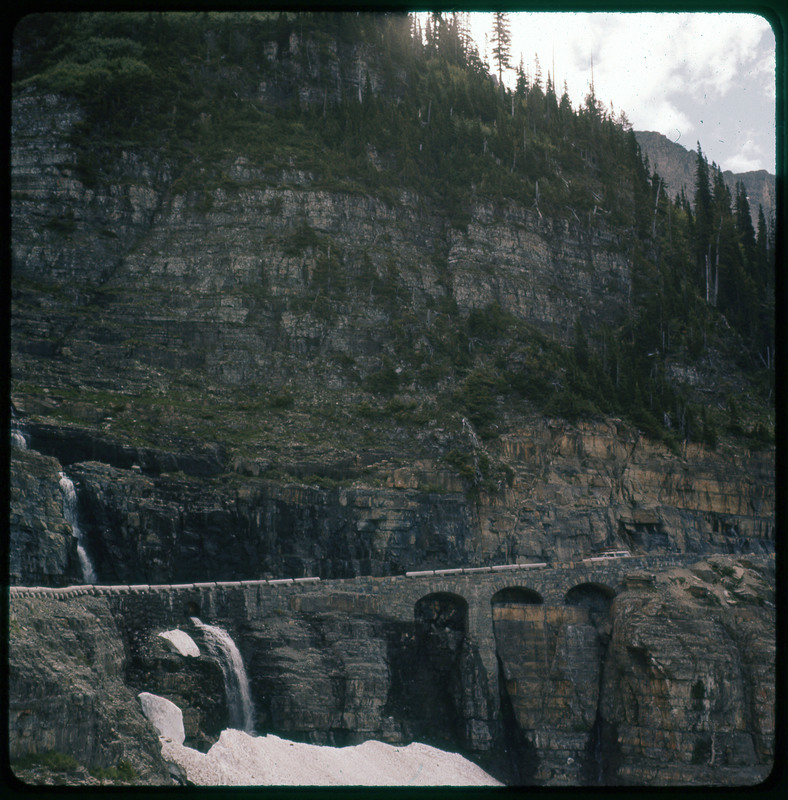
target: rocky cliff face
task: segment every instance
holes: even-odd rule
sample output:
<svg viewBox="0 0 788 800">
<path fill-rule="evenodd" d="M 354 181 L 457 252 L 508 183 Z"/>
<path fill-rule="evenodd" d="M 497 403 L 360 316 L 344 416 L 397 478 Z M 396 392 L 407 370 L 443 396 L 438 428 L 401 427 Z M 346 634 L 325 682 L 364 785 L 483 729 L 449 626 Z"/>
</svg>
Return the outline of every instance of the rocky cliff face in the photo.
<svg viewBox="0 0 788 800">
<path fill-rule="evenodd" d="M 388 574 L 420 567 L 486 563 L 491 559 L 574 557 L 604 546 L 630 547 L 633 551 L 767 551 L 773 544 L 772 451 L 708 450 L 694 443 L 672 452 L 617 420 L 573 425 L 508 412 L 500 396 L 490 395 L 505 428 L 481 443 L 456 408 L 454 377 L 441 366 L 435 349 L 478 346 L 446 338 L 450 312 L 463 316 L 492 304 L 557 340 L 572 341 L 574 320 L 612 325 L 624 318 L 631 289 L 630 265 L 616 230 L 597 220 L 593 227 L 544 218 L 521 206 L 478 201 L 471 207 L 466 232 L 449 226 L 437 207 L 406 191 L 395 202 L 321 187 L 310 173 L 274 174 L 240 156 L 230 162 L 223 187 L 179 192 L 163 157 L 133 151 L 107 162 L 117 181 L 87 184 L 71 138 L 82 112 L 58 96 L 21 95 L 15 99 L 13 169 L 15 207 L 13 308 L 14 402 L 28 425 L 32 446 L 74 469 L 87 535 L 101 579 L 166 581 L 201 578 L 206 556 L 222 579 L 260 574 Z M 718 394 L 739 380 L 712 358 L 699 361 L 688 378 L 701 395 L 712 385 Z M 364 389 L 385 379 L 398 387 L 396 397 L 381 409 Z M 475 478 L 449 467 L 445 457 L 457 448 L 477 464 Z M 402 360 L 403 349 L 435 374 L 431 391 Z M 21 581 L 41 582 L 32 566 Z M 516 357 L 538 360 L 537 347 Z"/>
<path fill-rule="evenodd" d="M 227 165 L 228 188 L 176 194 L 166 181 L 167 164 L 156 166 L 131 153 L 116 164 L 118 184 L 90 190 L 77 176 L 77 155 L 66 138 L 80 118 L 77 110 L 55 96 L 18 98 L 15 105 L 14 189 L 18 211 L 14 253 L 16 311 L 14 329 L 20 374 L 30 356 L 55 355 L 77 370 L 86 357 L 97 359 L 96 369 L 109 375 L 122 363 L 125 390 L 160 384 L 161 370 L 200 369 L 220 384 L 275 386 L 304 380 L 304 360 L 330 388 L 346 388 L 354 361 L 362 372 L 378 367 L 383 353 L 392 352 L 391 332 L 384 326 L 393 314 L 381 306 L 381 294 L 408 300 L 413 315 L 438 318 L 428 306 L 443 297 L 453 297 L 461 313 L 493 303 L 546 331 L 569 337 L 575 317 L 613 322 L 621 318 L 630 280 L 627 259 L 608 247 L 617 237 L 602 221 L 590 231 L 579 225 L 541 219 L 520 206 L 477 203 L 466 233 L 448 227 L 440 210 L 405 192 L 390 204 L 363 194 L 321 190 L 312 174 L 272 174 L 239 158 Z M 415 348 L 430 347 L 420 340 L 424 326 L 414 319 Z M 47 304 L 46 318 L 36 310 Z"/>
<path fill-rule="evenodd" d="M 512 484 L 469 500 L 457 475 L 429 458 L 404 467 L 385 459 L 369 464 L 289 465 L 287 484 L 253 475 L 253 464 L 238 463 L 235 472 L 211 478 L 159 470 L 138 450 L 120 467 L 97 461 L 70 462 L 67 469 L 78 490 L 81 527 L 103 583 L 158 583 L 315 575 L 322 578 L 398 574 L 417 569 L 509 563 L 519 560 L 568 560 L 612 545 L 638 553 L 679 552 L 703 553 L 768 552 L 774 548 L 774 468 L 770 455 L 742 454 L 734 458 L 700 447 L 687 447 L 681 455 L 619 430 L 615 424 L 551 425 L 540 422 L 530 430 L 509 434 L 488 449 L 512 470 Z M 40 567 L 22 561 L 22 552 L 42 551 L 38 560 L 49 557 L 49 539 L 29 533 L 45 498 L 51 496 L 52 514 L 59 515 L 58 462 L 21 450 L 22 463 L 15 462 L 15 480 L 28 486 L 12 496 L 12 529 L 20 544 L 17 582 L 28 585 L 60 583 L 80 578 L 75 568 L 44 579 Z M 345 480 L 333 487 L 320 486 L 318 475 L 299 480 L 293 472 L 322 468 Z M 64 431 L 49 427 L 47 441 L 61 457 L 67 453 Z M 52 465 L 33 486 L 32 464 Z M 127 464 L 136 454 L 148 468 Z M 66 537 L 61 544 L 61 561 L 71 543 Z M 33 442 L 44 435 L 33 428 Z M 26 513 L 32 502 L 37 514 Z"/>
<path fill-rule="evenodd" d="M 761 575 L 726 561 L 712 561 L 710 566 L 671 576 L 658 593 L 616 599 L 620 623 L 612 636 L 603 687 L 617 686 L 613 691 L 603 689 L 602 714 L 610 725 L 602 734 L 603 755 L 607 738 L 607 769 L 615 771 L 619 782 L 664 784 L 677 780 L 684 782 L 740 784 L 765 779 L 773 762 L 774 703 L 769 675 L 774 668 L 774 642 L 768 631 L 768 617 L 758 607 L 770 594 Z M 665 775 L 666 761 L 673 768 Z"/>
<path fill-rule="evenodd" d="M 58 474 L 65 469 L 77 488 L 79 523 L 101 584 L 149 584 L 317 575 L 324 579 L 395 575 L 411 570 L 535 561 L 573 561 L 608 546 L 643 553 L 729 554 L 721 569 L 640 579 L 618 597 L 585 589 L 563 605 L 546 607 L 517 592 L 492 607 L 501 692 L 495 691 L 455 607 L 422 608 L 404 623 L 367 598 L 339 592 L 326 607 L 289 607 L 227 621 L 248 662 L 260 728 L 328 745 L 373 738 L 466 747 L 509 781 L 548 784 L 758 780 L 772 756 L 773 619 L 767 588 L 737 555 L 775 550 L 774 464 L 768 391 L 740 367 L 737 335 L 717 332 L 692 355 L 688 344 L 648 363 L 652 374 L 668 374 L 685 393 L 662 419 L 662 441 L 609 414 L 541 413 L 540 397 L 574 380 L 566 354 L 581 349 L 583 331 L 631 327 L 637 268 L 656 254 L 634 245 L 635 191 L 629 184 L 603 189 L 590 155 L 572 156 L 577 172 L 542 177 L 543 209 L 558 185 L 594 186 L 607 197 L 551 215 L 538 208 L 539 180 L 525 201 L 473 190 L 458 220 L 437 196 L 314 170 L 308 153 L 262 157 L 219 149 L 184 162 L 183 144 L 85 144 L 86 107 L 29 83 L 14 93 L 12 119 L 12 402 L 30 447 L 11 451 L 11 582 L 20 586 L 78 584 L 81 576 L 73 532 L 63 516 Z M 152 690 L 182 707 L 189 744 L 205 749 L 228 719 L 215 665 L 168 652 L 145 617 L 110 616 L 101 595 L 57 600 L 55 616 L 38 598 L 14 598 L 11 621 L 13 756 L 61 749 L 94 768 L 130 762 L 143 782 L 170 780 L 134 694 Z M 381 88 L 400 101 L 404 72 L 386 83 L 368 48 L 325 42 L 318 48 L 294 34 L 258 47 L 266 79 L 256 82 L 219 70 L 249 102 L 282 108 L 295 99 L 312 109 Z M 691 401 L 742 432 L 728 395 L 742 398 L 763 427 L 761 437 L 674 435 Z M 188 144 L 205 135 L 210 113 L 197 113 L 182 132 Z M 369 145 L 354 168 L 379 173 L 386 156 Z M 613 364 L 613 341 L 601 334 L 595 346 Z M 424 130 L 432 106 L 413 110 Z"/>
<path fill-rule="evenodd" d="M 12 763 L 25 756 L 53 751 L 70 756 L 91 769 L 117 769 L 120 763 L 128 764 L 125 774 L 134 781 L 157 784 L 170 783 L 169 773 L 161 758 L 157 737 L 142 713 L 136 697 L 124 680 L 127 657 L 120 631 L 105 601 L 99 598 L 84 597 L 75 602 L 53 605 L 35 598 L 17 599 L 10 608 L 9 631 L 9 755 Z M 37 783 L 33 775 L 26 778 Z"/>
<path fill-rule="evenodd" d="M 691 568 L 630 576 L 629 590 L 613 598 L 593 586 L 582 588 L 565 608 L 547 608 L 519 600 L 494 610 L 496 637 L 506 695 L 516 721 L 520 747 L 519 774 L 523 779 L 551 785 L 566 783 L 601 785 L 747 784 L 760 782 L 769 774 L 773 760 L 774 705 L 772 700 L 775 646 L 769 627 L 775 606 L 770 574 L 743 560 L 716 557 Z"/>
</svg>

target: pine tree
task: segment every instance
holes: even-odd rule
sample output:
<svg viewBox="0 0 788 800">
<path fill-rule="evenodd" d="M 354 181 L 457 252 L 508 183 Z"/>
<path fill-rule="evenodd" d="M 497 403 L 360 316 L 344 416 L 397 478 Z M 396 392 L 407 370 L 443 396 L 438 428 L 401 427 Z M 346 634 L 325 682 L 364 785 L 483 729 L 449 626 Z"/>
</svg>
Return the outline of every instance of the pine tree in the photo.
<svg viewBox="0 0 788 800">
<path fill-rule="evenodd" d="M 737 181 L 736 188 L 735 209 L 737 230 L 739 234 L 746 269 L 752 274 L 756 271 L 756 238 L 746 191 L 743 182 Z"/>
<path fill-rule="evenodd" d="M 495 12 L 493 16 L 493 29 L 491 41 L 492 45 L 492 58 L 497 66 L 499 82 L 502 88 L 502 71 L 511 67 L 511 37 L 509 23 L 508 14 L 501 12 Z"/>
<path fill-rule="evenodd" d="M 695 252 L 697 265 L 699 272 L 697 283 L 700 288 L 708 290 L 711 265 L 712 213 L 712 200 L 709 176 L 709 166 L 698 141 L 696 163 L 695 214 L 694 226 Z"/>
<path fill-rule="evenodd" d="M 771 274 L 769 255 L 769 239 L 766 221 L 762 205 L 759 206 L 756 246 L 756 272 L 759 284 L 764 287 L 768 286 L 770 282 Z"/>
<path fill-rule="evenodd" d="M 538 54 L 535 54 L 535 62 L 534 75 L 533 86 L 541 91 L 542 87 L 541 85 L 542 77 L 541 67 L 539 61 Z"/>
</svg>

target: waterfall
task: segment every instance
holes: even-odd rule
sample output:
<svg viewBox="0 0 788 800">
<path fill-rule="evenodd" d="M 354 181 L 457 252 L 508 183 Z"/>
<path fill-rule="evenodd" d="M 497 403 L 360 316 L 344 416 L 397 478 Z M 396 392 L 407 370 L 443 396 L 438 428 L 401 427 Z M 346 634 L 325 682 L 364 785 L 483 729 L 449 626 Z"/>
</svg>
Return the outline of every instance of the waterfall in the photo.
<svg viewBox="0 0 788 800">
<path fill-rule="evenodd" d="M 21 425 L 12 407 L 11 412 L 11 427 L 10 431 L 11 445 L 20 449 L 28 449 L 28 437 L 24 432 Z"/>
<path fill-rule="evenodd" d="M 63 505 L 63 511 L 66 521 L 71 525 L 73 533 L 77 540 L 77 551 L 84 583 L 91 585 L 97 583 L 97 576 L 92 562 L 86 550 L 84 534 L 79 525 L 77 511 L 77 496 L 73 482 L 61 471 L 59 484 L 64 496 Z"/>
<path fill-rule="evenodd" d="M 195 617 L 191 617 L 193 624 L 203 632 L 206 647 L 213 657 L 218 661 L 223 673 L 231 726 L 250 733 L 254 731 L 255 719 L 247 675 L 240 652 L 229 634 L 220 627 L 205 624 Z"/>
</svg>

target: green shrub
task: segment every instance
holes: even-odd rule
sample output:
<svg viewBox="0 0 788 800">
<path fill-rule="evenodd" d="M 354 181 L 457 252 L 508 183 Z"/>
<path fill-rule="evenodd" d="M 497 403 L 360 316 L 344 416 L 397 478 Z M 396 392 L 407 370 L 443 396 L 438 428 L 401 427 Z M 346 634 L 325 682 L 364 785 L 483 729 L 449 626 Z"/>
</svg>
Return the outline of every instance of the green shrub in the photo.
<svg viewBox="0 0 788 800">
<path fill-rule="evenodd" d="M 137 771 L 131 763 L 126 760 L 121 759 L 116 766 L 107 768 L 101 767 L 96 767 L 89 770 L 89 774 L 93 777 L 103 781 L 107 780 L 112 781 L 120 781 L 126 783 L 131 783 L 137 780 L 139 776 Z"/>
<path fill-rule="evenodd" d="M 295 400 L 290 390 L 287 389 L 283 391 L 269 396 L 268 401 L 270 408 L 275 409 L 284 409 L 291 408 L 294 404 Z"/>
<path fill-rule="evenodd" d="M 770 446 L 774 443 L 774 437 L 760 421 L 749 433 L 747 437 L 751 445 L 755 448 Z"/>
<path fill-rule="evenodd" d="M 476 370 L 469 375 L 459 393 L 459 397 L 470 420 L 477 429 L 484 429 L 494 421 L 497 415 L 496 395 L 503 388 L 500 380 L 495 374 L 485 370 Z"/>
<path fill-rule="evenodd" d="M 302 222 L 289 236 L 283 244 L 282 248 L 286 255 L 291 256 L 299 256 L 305 249 L 317 247 L 320 243 L 320 237 L 316 231 L 306 222 Z"/>
<path fill-rule="evenodd" d="M 445 463 L 455 469 L 460 476 L 465 480 L 473 482 L 476 477 L 476 470 L 474 454 L 469 452 L 462 452 L 452 448 L 444 457 Z"/>
<path fill-rule="evenodd" d="M 380 417 L 384 414 L 380 407 L 374 409 L 365 399 L 356 406 L 356 413 L 363 418 L 370 419 L 375 419 Z"/>
</svg>

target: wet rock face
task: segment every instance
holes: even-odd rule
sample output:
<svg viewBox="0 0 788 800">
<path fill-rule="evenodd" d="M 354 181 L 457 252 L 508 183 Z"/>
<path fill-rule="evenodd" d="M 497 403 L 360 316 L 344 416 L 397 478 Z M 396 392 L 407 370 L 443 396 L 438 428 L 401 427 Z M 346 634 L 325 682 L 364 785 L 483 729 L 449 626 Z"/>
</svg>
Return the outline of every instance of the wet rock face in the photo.
<svg viewBox="0 0 788 800">
<path fill-rule="evenodd" d="M 11 584 L 37 586 L 57 586 L 81 583 L 82 577 L 77 552 L 77 545 L 71 526 L 66 522 L 63 511 L 63 495 L 59 484 L 61 465 L 54 459 L 32 450 L 14 449 L 10 467 L 9 560 L 9 576 Z"/>
<path fill-rule="evenodd" d="M 549 607 L 508 598 L 494 606 L 493 615 L 497 650 L 503 681 L 504 702 L 511 706 L 514 720 L 521 742 L 512 754 L 518 774 L 527 782 L 545 785 L 596 783 L 588 780 L 589 762 L 587 751 L 591 732 L 594 727 L 599 699 L 600 675 L 605 653 L 605 618 L 593 620 L 588 608 L 580 606 Z"/>
<path fill-rule="evenodd" d="M 394 743 L 421 741 L 444 747 L 468 747 L 464 729 L 463 694 L 472 675 L 463 675 L 463 662 L 469 655 L 463 651 L 461 635 L 426 634 L 419 623 L 396 623 L 386 619 L 331 613 L 270 616 L 245 633 L 239 633 L 248 655 L 247 665 L 253 694 L 257 699 L 257 729 L 301 741 L 338 746 L 357 744 L 371 738 Z"/>
<path fill-rule="evenodd" d="M 425 562 L 433 567 L 465 561 L 472 546 L 472 515 L 464 497 L 361 488 L 325 490 L 317 487 L 283 486 L 261 479 L 248 479 L 240 489 L 176 476 L 157 476 L 86 461 L 69 468 L 79 489 L 81 521 L 97 565 L 102 583 L 164 583 L 320 575 L 324 578 L 395 574 L 421 568 Z"/>
</svg>

